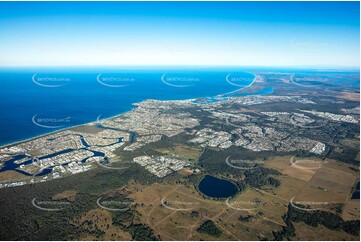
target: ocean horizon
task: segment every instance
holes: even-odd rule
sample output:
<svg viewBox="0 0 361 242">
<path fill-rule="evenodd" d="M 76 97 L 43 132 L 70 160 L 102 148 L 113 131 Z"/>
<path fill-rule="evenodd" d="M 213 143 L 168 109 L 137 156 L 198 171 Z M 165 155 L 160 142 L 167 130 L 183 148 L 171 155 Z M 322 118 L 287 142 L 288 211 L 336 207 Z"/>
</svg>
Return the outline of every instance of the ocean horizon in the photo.
<svg viewBox="0 0 361 242">
<path fill-rule="evenodd" d="M 2 116 L 0 120 L 0 146 L 4 146 L 64 129 L 93 122 L 97 120 L 112 117 L 129 111 L 134 108 L 133 104 L 149 99 L 166 100 L 180 100 L 218 97 L 223 94 L 236 95 L 247 95 L 247 93 L 240 94 L 234 92 L 251 84 L 255 77 L 254 73 L 261 72 L 276 71 L 288 73 L 314 73 L 318 70 L 304 69 L 277 69 L 271 68 L 267 69 L 253 68 L 244 69 L 235 67 L 124 67 L 81 67 L 77 68 L 63 67 L 7 67 L 1 67 L 0 72 L 0 94 L 2 98 L 0 105 Z M 271 86 L 250 94 L 270 94 L 274 91 Z M 342 73 L 333 69 L 330 73 Z M 348 73 L 352 71 L 340 70 Z"/>
<path fill-rule="evenodd" d="M 124 113 L 134 108 L 133 104 L 147 99 L 168 100 L 180 100 L 211 97 L 234 91 L 250 84 L 254 78 L 253 74 L 233 68 L 216 69 L 198 68 L 170 68 L 154 69 L 124 68 L 120 69 L 114 68 L 83 68 L 79 69 L 59 67 L 60 68 L 0 68 L 0 94 L 2 98 L 0 105 L 2 115 L 0 127 L 0 145 L 3 146 L 50 133 L 63 129 L 84 124 Z M 232 83 L 226 80 L 227 74 Z"/>
</svg>

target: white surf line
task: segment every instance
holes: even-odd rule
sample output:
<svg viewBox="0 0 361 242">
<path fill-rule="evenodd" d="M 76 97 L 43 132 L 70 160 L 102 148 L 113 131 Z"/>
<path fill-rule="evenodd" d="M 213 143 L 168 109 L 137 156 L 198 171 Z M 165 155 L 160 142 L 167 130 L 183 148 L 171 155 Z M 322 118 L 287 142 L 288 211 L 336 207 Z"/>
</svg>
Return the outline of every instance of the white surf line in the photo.
<svg viewBox="0 0 361 242">
<path fill-rule="evenodd" d="M 51 135 L 64 131 L 78 127 L 92 123 L 91 121 L 90 123 L 86 123 L 72 126 L 59 129 L 58 129 L 54 131 L 39 135 L 30 138 L 22 139 L 24 140 L 16 141 L 11 143 L 5 144 L 0 146 L 0 149 L 16 145 L 20 145 L 19 144 L 35 140 L 36 139 L 43 138 L 47 136 Z"/>
<path fill-rule="evenodd" d="M 103 121 L 117 117 L 125 114 L 126 113 L 130 112 L 137 108 L 132 108 L 129 110 L 100 120 L 99 116 L 93 121 L 88 122 L 63 128 L 61 128 L 51 132 L 47 132 L 43 134 L 38 135 L 9 143 L 0 145 L 0 149 L 16 145 L 30 141 L 40 138 L 48 136 L 63 131 L 86 125 L 96 124 L 99 121 Z M 249 73 L 255 75 L 255 77 L 252 83 L 247 86 L 228 93 L 216 95 L 213 97 L 221 97 L 225 95 L 239 91 L 249 87 L 254 84 L 254 83 L 259 75 L 253 73 Z M 164 102 L 171 101 L 195 101 L 199 98 L 191 98 L 187 99 L 177 99 L 165 100 L 161 100 L 153 99 L 155 100 Z M 144 101 L 151 100 L 149 99 L 145 99 L 137 103 L 139 103 Z M 135 103 L 131 103 L 133 107 Z"/>
<path fill-rule="evenodd" d="M 252 82 L 248 85 L 239 89 L 237 89 L 237 90 L 222 94 L 217 95 L 217 97 L 219 97 L 235 93 L 250 87 L 251 86 L 255 83 L 259 76 L 259 75 L 252 73 L 248 72 L 246 72 L 255 76 Z M 228 78 L 229 73 L 227 76 Z"/>
</svg>

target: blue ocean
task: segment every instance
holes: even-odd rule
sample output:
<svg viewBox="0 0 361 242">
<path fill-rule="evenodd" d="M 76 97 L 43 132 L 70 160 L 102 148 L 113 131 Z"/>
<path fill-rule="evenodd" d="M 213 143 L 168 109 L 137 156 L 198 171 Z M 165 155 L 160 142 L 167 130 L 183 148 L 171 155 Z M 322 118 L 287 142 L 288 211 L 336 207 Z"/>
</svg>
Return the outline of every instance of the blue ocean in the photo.
<svg viewBox="0 0 361 242">
<path fill-rule="evenodd" d="M 56 131 L 60 129 L 95 121 L 98 117 L 102 119 L 120 114 L 129 111 L 135 107 L 131 104 L 148 99 L 169 100 L 181 100 L 194 98 L 213 97 L 217 95 L 234 91 L 250 84 L 254 79 L 254 75 L 234 68 L 126 68 L 39 68 L 0 68 L 0 94 L 1 98 L 0 105 L 1 114 L 0 135 L 0 146 Z"/>
<path fill-rule="evenodd" d="M 133 103 L 140 102 L 147 99 L 170 100 L 199 99 L 198 102 L 216 101 L 231 96 L 239 95 L 236 91 L 252 84 L 255 78 L 255 73 L 273 71 L 289 73 L 300 73 L 309 75 L 320 74 L 326 77 L 333 77 L 331 86 L 348 83 L 349 87 L 359 86 L 359 79 L 346 80 L 338 78 L 340 74 L 359 74 L 359 72 L 334 72 L 309 70 L 271 69 L 248 68 L 247 70 L 237 67 L 143 67 L 73 67 L 69 68 L 61 67 L 54 68 L 26 67 L 19 68 L 11 67 L 2 67 L 0 71 L 0 110 L 1 115 L 0 124 L 0 146 L 20 141 L 66 128 L 91 122 L 120 114 L 129 111 L 134 108 Z M 270 94 L 274 91 L 272 86 L 251 93 L 255 94 Z M 293 88 L 300 88 L 294 84 Z M 247 95 L 245 91 L 242 95 Z"/>
</svg>

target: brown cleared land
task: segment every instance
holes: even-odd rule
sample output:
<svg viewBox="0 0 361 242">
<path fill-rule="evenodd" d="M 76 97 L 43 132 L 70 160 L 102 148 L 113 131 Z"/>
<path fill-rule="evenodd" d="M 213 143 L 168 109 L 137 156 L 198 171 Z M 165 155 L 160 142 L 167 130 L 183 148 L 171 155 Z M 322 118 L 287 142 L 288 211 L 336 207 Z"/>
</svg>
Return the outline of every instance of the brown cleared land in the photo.
<svg viewBox="0 0 361 242">
<path fill-rule="evenodd" d="M 321 202 L 329 204 L 336 203 L 345 203 L 350 195 L 353 185 L 357 178 L 349 173 L 344 172 L 325 167 L 321 167 L 313 177 L 301 191 L 296 195 L 295 201 L 310 202 Z M 325 207 L 323 204 L 321 207 Z M 320 205 L 315 205 L 318 207 Z"/>
<path fill-rule="evenodd" d="M 283 199 L 291 200 L 293 197 L 295 202 L 311 202 L 326 203 L 324 204 L 316 204 L 313 208 L 317 207 L 318 208 L 328 210 L 332 209 L 337 203 L 341 203 L 345 205 L 346 212 L 343 214 L 347 214 L 347 211 L 353 213 L 349 217 L 355 212 L 354 205 L 353 203 L 345 204 L 349 197 L 353 186 L 359 178 L 358 172 L 350 169 L 351 165 L 327 159 L 323 162 L 321 168 L 309 170 L 290 166 L 289 157 L 277 157 L 265 162 L 267 167 L 274 168 L 285 174 L 277 177 L 281 182 L 280 186 L 276 188 L 272 188 L 269 192 Z M 359 219 L 359 215 L 353 217 L 353 219 Z"/>
<path fill-rule="evenodd" d="M 322 166 L 325 168 L 327 168 L 335 170 L 340 172 L 344 172 L 348 174 L 352 175 L 356 177 L 359 177 L 359 172 L 356 171 L 349 168 L 351 167 L 355 168 L 357 171 L 359 168 L 359 167 L 349 164 L 338 162 L 334 160 L 332 160 L 326 159 L 326 163 Z"/>
<path fill-rule="evenodd" d="M 356 200 L 348 200 L 348 201 L 345 205 L 343 209 L 342 218 L 345 220 L 357 220 L 359 219 L 360 211 L 360 200 L 358 199 L 354 199 Z"/>
<path fill-rule="evenodd" d="M 316 172 L 316 170 L 314 169 L 306 169 L 298 168 L 291 166 L 290 166 L 283 170 L 284 174 L 288 175 L 288 176 L 296 178 L 302 180 L 307 181 L 311 180 L 311 179 Z"/>
<path fill-rule="evenodd" d="M 260 198 L 263 202 L 258 211 L 244 212 L 228 206 L 224 200 L 218 201 L 204 198 L 192 187 L 187 187 L 183 185 L 169 184 L 155 184 L 146 187 L 138 185 L 135 193 L 129 195 L 138 205 L 136 209 L 141 214 L 140 218 L 141 222 L 149 225 L 162 240 L 237 240 L 252 239 L 257 240 L 261 238 L 273 239 L 271 231 L 277 231 L 282 229 L 283 222 L 281 217 L 286 211 L 286 201 L 270 195 L 254 190 L 249 190 L 249 193 L 243 192 L 235 199 L 240 199 L 245 195 L 244 199 L 254 201 Z M 213 237 L 209 235 L 197 232 L 197 228 L 207 220 L 212 220 L 223 233 L 218 237 Z M 247 214 L 251 215 L 255 218 L 246 223 L 239 221 L 240 214 Z M 168 208 L 161 205 L 161 201 L 166 202 Z M 258 231 L 269 231 L 262 233 Z M 234 221 L 231 223 L 226 221 Z"/>
<path fill-rule="evenodd" d="M 101 239 L 104 240 L 128 240 L 128 241 L 132 239 L 130 234 L 112 225 L 112 216 L 110 212 L 105 210 L 99 209 L 94 209 L 89 211 L 85 214 L 79 218 L 74 219 L 71 223 L 75 226 L 85 231 L 81 236 L 81 240 L 99 240 L 100 238 L 94 239 L 93 235 L 96 231 L 100 231 L 104 232 Z"/>
<path fill-rule="evenodd" d="M 278 176 L 277 179 L 281 180 L 281 184 L 278 188 L 273 188 L 272 193 L 275 195 L 284 199 L 290 200 L 298 194 L 307 183 L 306 181 L 296 178 L 285 175 L 283 176 Z"/>
<path fill-rule="evenodd" d="M 298 240 L 298 241 L 302 240 L 315 241 L 340 241 L 344 240 L 349 241 L 357 241 L 359 240 L 359 236 L 354 236 L 343 231 L 335 231 L 328 229 L 321 225 L 316 226 L 318 227 L 312 227 L 307 225 L 303 223 L 294 223 L 294 225 L 296 232 L 296 236 L 292 237 L 293 240 Z"/>
<path fill-rule="evenodd" d="M 191 160 L 195 161 L 198 160 L 200 155 L 203 149 L 191 147 L 181 144 L 176 144 L 172 147 L 168 148 L 155 149 L 159 152 L 166 155 L 176 155 L 178 158 L 186 160 Z"/>
<path fill-rule="evenodd" d="M 77 192 L 72 190 L 66 190 L 68 191 L 64 191 L 60 193 L 56 194 L 52 197 L 52 200 L 60 200 L 65 199 L 69 201 L 75 201 L 75 199 Z"/>
<path fill-rule="evenodd" d="M 18 172 L 10 170 L 2 172 L 0 174 L 0 179 L 2 182 L 6 182 L 8 180 L 24 180 L 29 179 L 29 177 L 22 174 Z"/>
<path fill-rule="evenodd" d="M 345 92 L 341 92 L 339 96 L 338 94 L 338 98 L 340 98 L 353 101 L 360 101 L 360 94 L 358 93 Z"/>
</svg>

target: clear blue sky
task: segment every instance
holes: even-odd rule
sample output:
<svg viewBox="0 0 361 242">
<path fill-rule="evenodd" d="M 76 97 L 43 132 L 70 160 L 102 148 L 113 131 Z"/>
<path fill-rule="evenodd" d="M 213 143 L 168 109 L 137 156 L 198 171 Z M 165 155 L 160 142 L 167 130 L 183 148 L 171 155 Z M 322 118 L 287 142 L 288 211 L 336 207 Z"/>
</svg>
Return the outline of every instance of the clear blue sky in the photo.
<svg viewBox="0 0 361 242">
<path fill-rule="evenodd" d="M 254 66 L 302 66 L 359 67 L 360 40 L 359 2 L 176 2 L 31 2 L 0 2 L 0 66 L 63 65 L 231 65 Z"/>
</svg>

